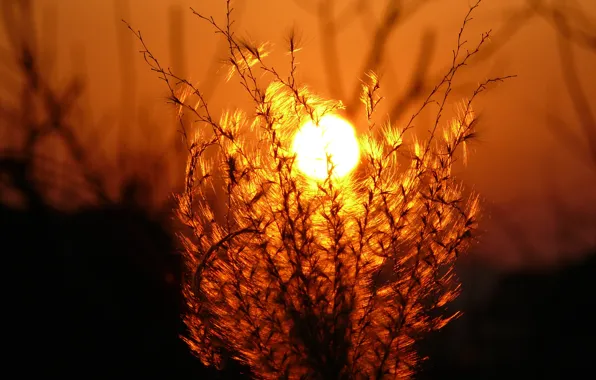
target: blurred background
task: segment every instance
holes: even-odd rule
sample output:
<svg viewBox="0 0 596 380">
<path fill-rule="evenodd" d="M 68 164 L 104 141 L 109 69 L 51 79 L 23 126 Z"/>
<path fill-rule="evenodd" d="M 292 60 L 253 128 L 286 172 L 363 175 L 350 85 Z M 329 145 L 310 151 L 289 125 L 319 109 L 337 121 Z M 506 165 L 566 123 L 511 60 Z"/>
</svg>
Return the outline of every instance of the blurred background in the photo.
<svg viewBox="0 0 596 380">
<path fill-rule="evenodd" d="M 167 103 L 167 89 L 143 60 L 139 43 L 121 20 L 138 30 L 159 62 L 205 91 L 211 110 L 249 106 L 249 100 L 235 81 L 226 82 L 226 42 L 189 9 L 225 22 L 225 0 L 2 0 L 0 26 L 0 241 L 9 269 L 6 297 L 20 307 L 11 308 L 15 353 L 38 358 L 46 365 L 25 370 L 80 373 L 80 366 L 109 374 L 117 368 L 173 375 L 207 374 L 177 337 L 184 332 L 179 316 L 183 306 L 177 286 L 181 268 L 174 235 L 176 226 L 171 214 L 173 193 L 181 188 L 186 158 L 173 107 Z M 596 270 L 596 6 L 593 0 L 483 0 L 463 34 L 473 48 L 483 32 L 491 31 L 491 41 L 460 75 L 453 96 L 465 101 L 481 81 L 494 76 L 517 75 L 481 96 L 475 106 L 481 120 L 468 165 L 457 172 L 466 187 L 481 194 L 484 210 L 479 241 L 459 266 L 464 292 L 453 307 L 462 309 L 465 315 L 420 345 L 428 359 L 418 377 L 504 378 L 520 373 L 561 375 L 592 366 L 594 327 L 592 283 Z M 365 132 L 364 113 L 358 99 L 362 74 L 370 69 L 380 74 L 384 102 L 379 112 L 395 123 L 406 121 L 450 65 L 462 21 L 471 3 L 467 0 L 239 0 L 233 2 L 236 34 L 271 46 L 270 64 L 285 71 L 289 65 L 285 42 L 293 28 L 301 40 L 298 78 L 322 96 L 343 100 L 348 116 L 359 130 Z M 206 376 L 235 376 L 244 370 L 233 367 L 228 374 L 211 372 Z M 444 120 L 457 111 L 457 104 L 450 104 Z"/>
</svg>

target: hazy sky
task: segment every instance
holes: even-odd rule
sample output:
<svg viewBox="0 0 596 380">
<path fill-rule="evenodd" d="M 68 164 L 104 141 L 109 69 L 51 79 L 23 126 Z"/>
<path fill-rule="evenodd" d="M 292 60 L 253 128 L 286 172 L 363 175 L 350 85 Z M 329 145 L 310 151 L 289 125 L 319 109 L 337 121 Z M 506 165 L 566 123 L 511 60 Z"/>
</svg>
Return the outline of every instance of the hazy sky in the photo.
<svg viewBox="0 0 596 380">
<path fill-rule="evenodd" d="M 503 21 L 527 1 L 523 0 L 484 0 L 465 34 L 472 45 L 482 32 L 492 29 L 494 46 L 507 41 L 492 57 L 472 65 L 461 77 L 464 91 L 489 76 L 512 74 L 519 76 L 499 86 L 476 104 L 483 117 L 479 135 L 469 167 L 461 172 L 462 179 L 485 198 L 488 207 L 499 207 L 518 223 L 513 229 L 530 237 L 530 242 L 552 262 L 554 228 L 547 190 L 556 184 L 555 194 L 579 209 L 596 211 L 596 172 L 573 156 L 587 150 L 580 143 L 570 149 L 548 126 L 548 120 L 560 119 L 556 127 L 578 131 L 578 122 L 562 80 L 556 35 L 551 25 L 537 17 L 525 22 L 513 36 L 504 38 Z M 211 27 L 191 14 L 190 7 L 223 22 L 226 2 L 219 0 L 36 0 L 38 31 L 47 50 L 57 50 L 56 70 L 64 80 L 74 73 L 86 76 L 93 116 L 118 115 L 124 109 L 143 109 L 143 115 L 153 126 L 132 126 L 124 133 L 126 144 L 133 146 L 140 136 L 163 149 L 170 146 L 154 142 L 175 139 L 174 127 L 169 122 L 172 112 L 164 103 L 165 90 L 137 53 L 139 46 L 120 20 L 124 18 L 141 31 L 147 43 L 164 66 L 172 66 L 209 91 L 212 107 L 218 109 L 246 104 L 234 85 L 223 86 L 221 63 L 225 53 Z M 386 1 L 370 1 L 370 9 L 355 10 L 356 0 L 335 1 L 338 81 L 331 83 L 324 69 L 321 28 L 325 24 L 317 15 L 317 1 L 267 0 L 236 1 L 237 33 L 258 41 L 270 41 L 274 50 L 270 61 L 281 67 L 288 62 L 283 50 L 285 37 L 293 26 L 301 37 L 303 49 L 300 53 L 300 79 L 323 95 L 343 94 L 340 99 L 348 103 L 361 75 L 364 58 L 371 47 L 371 37 Z M 382 88 L 389 104 L 407 85 L 416 64 L 423 34 L 433 30 L 437 37 L 430 72 L 436 73 L 449 64 L 459 28 L 470 0 L 433 0 L 398 27 L 389 40 L 385 59 L 380 71 L 383 76 Z M 483 240 L 481 254 L 500 265 L 516 265 L 529 260 L 494 228 L 498 215 L 487 210 L 485 227 L 490 231 Z M 579 76 L 596 114 L 596 71 L 596 53 L 575 47 Z M 567 4 L 578 4 L 596 26 L 596 0 L 576 0 Z M 563 222 L 570 224 L 573 215 Z"/>
</svg>

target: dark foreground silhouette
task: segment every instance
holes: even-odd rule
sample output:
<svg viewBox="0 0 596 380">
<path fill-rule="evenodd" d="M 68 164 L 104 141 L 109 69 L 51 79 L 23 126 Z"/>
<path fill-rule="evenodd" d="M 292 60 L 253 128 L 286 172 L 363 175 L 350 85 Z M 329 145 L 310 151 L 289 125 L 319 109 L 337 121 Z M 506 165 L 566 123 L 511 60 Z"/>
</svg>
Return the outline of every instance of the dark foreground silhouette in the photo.
<svg viewBox="0 0 596 380">
<path fill-rule="evenodd" d="M 516 273 L 502 277 L 490 298 L 463 306 L 464 315 L 441 331 L 430 337 L 424 344 L 425 353 L 431 357 L 418 377 L 422 379 L 444 378 L 493 379 L 507 379 L 522 376 L 532 378 L 551 378 L 566 379 L 591 377 L 596 367 L 596 297 L 594 293 L 596 281 L 596 252 L 588 253 L 584 260 L 551 271 L 540 273 Z"/>
<path fill-rule="evenodd" d="M 18 359 L 19 373 L 23 374 L 75 376 L 82 379 L 91 376 L 145 375 L 169 378 L 220 378 L 229 375 L 204 368 L 179 337 L 185 330 L 180 316 L 183 307 L 179 288 L 181 268 L 180 258 L 175 254 L 173 240 L 161 223 L 152 220 L 138 208 L 115 205 L 66 214 L 42 207 L 33 212 L 0 205 L 0 243 L 10 280 L 4 287 L 10 300 L 2 312 L 9 316 L 10 323 L 4 325 L 6 335 L 10 336 L 8 350 Z M 232 368 L 233 375 L 238 374 L 238 369 Z"/>
<path fill-rule="evenodd" d="M 69 214 L 58 212 L 46 207 L 28 211 L 0 205 L 0 245 L 5 265 L 5 303 L 3 308 L 5 345 L 21 374 L 74 376 L 78 377 L 101 376 L 117 377 L 121 375 L 166 378 L 243 378 L 246 370 L 232 364 L 223 372 L 204 368 L 179 337 L 184 331 L 182 320 L 183 304 L 179 288 L 181 268 L 180 257 L 175 254 L 174 240 L 162 222 L 152 219 L 138 207 L 118 205 L 89 209 Z M 417 378 L 510 378 L 521 374 L 562 378 L 594 367 L 596 302 L 593 292 L 596 275 L 596 254 L 585 261 L 553 273 L 512 275 L 502 279 L 490 299 L 464 306 L 465 315 L 421 343 L 422 353 L 429 356 Z"/>
</svg>

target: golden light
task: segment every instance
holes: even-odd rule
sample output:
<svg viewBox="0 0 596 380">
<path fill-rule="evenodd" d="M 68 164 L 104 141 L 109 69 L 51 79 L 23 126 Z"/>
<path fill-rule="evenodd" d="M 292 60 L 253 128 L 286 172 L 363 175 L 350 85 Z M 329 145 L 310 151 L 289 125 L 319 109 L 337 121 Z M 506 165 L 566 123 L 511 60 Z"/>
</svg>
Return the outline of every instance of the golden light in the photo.
<svg viewBox="0 0 596 380">
<path fill-rule="evenodd" d="M 296 156 L 296 165 L 300 171 L 311 178 L 319 180 L 326 179 L 328 175 L 327 154 L 334 166 L 333 177 L 343 177 L 352 171 L 359 162 L 359 146 L 353 126 L 349 122 L 338 116 L 329 114 L 321 118 L 318 126 L 311 121 L 304 123 L 294 137 L 292 149 Z"/>
</svg>

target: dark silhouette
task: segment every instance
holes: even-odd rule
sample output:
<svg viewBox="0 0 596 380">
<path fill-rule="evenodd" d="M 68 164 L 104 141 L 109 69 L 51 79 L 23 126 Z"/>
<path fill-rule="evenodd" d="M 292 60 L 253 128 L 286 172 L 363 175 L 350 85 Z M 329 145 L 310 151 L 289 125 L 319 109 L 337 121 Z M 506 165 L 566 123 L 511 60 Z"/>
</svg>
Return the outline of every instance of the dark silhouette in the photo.
<svg viewBox="0 0 596 380">
<path fill-rule="evenodd" d="M 443 330 L 433 334 L 424 343 L 425 353 L 430 356 L 418 378 L 422 379 L 443 378 L 513 378 L 518 376 L 531 376 L 535 378 L 583 378 L 584 374 L 592 373 L 595 367 L 593 358 L 596 351 L 594 344 L 596 337 L 596 299 L 593 293 L 593 282 L 596 277 L 596 251 L 583 256 L 584 260 L 548 271 L 518 273 L 503 275 L 489 298 L 480 302 L 468 303 L 462 307 L 464 314 L 460 319 L 453 322 Z M 470 284 L 464 281 L 464 297 Z"/>
</svg>

